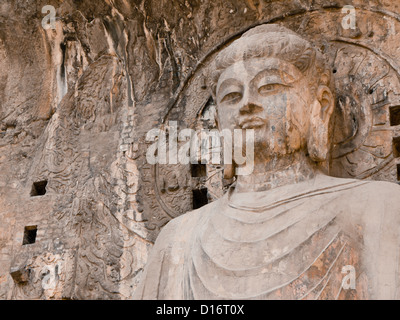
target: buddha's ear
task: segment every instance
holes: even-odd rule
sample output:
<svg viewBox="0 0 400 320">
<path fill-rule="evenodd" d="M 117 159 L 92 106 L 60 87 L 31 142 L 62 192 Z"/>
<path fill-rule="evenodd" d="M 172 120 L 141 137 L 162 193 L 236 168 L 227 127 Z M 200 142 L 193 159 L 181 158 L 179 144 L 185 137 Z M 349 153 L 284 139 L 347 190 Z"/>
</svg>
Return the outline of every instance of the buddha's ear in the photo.
<svg viewBox="0 0 400 320">
<path fill-rule="evenodd" d="M 224 179 L 229 180 L 231 180 L 235 175 L 235 167 L 234 160 L 232 164 L 225 164 L 224 162 Z M 220 124 L 221 123 L 220 120 L 218 111 L 218 107 L 215 103 L 215 109 L 214 118 L 218 131 L 221 132 L 222 128 Z M 213 97 L 214 101 L 216 101 L 216 99 L 217 98 Z"/>
<path fill-rule="evenodd" d="M 326 86 L 322 85 L 317 89 L 317 96 L 312 106 L 309 130 L 308 141 L 307 145 L 309 154 L 312 159 L 317 162 L 322 162 L 326 160 L 329 152 L 329 122 L 334 109 L 335 102 L 334 97 L 330 89 Z"/>
<path fill-rule="evenodd" d="M 217 105 L 215 105 L 215 111 L 213 117 L 214 115 L 214 120 L 218 131 L 221 131 L 222 129 L 220 125 L 220 120 L 219 116 L 218 109 Z"/>
</svg>

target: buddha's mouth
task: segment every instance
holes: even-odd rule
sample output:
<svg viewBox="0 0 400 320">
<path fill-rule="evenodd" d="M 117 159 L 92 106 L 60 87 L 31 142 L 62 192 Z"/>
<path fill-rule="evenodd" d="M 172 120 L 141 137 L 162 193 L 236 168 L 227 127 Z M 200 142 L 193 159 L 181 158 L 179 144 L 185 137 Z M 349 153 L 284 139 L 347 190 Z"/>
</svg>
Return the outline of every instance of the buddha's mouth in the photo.
<svg viewBox="0 0 400 320">
<path fill-rule="evenodd" d="M 258 128 L 264 126 L 266 122 L 265 120 L 259 117 L 249 117 L 251 118 L 246 118 L 242 120 L 240 120 L 239 125 L 242 129 Z"/>
</svg>

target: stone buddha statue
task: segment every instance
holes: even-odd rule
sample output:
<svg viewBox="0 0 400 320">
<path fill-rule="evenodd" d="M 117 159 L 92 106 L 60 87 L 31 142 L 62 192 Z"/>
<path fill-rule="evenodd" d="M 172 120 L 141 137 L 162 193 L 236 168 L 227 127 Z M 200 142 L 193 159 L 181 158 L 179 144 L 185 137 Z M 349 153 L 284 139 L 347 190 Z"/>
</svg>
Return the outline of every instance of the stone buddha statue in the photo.
<svg viewBox="0 0 400 320">
<path fill-rule="evenodd" d="M 334 106 L 334 95 L 329 71 L 320 52 L 298 34 L 279 25 L 263 25 L 250 30 L 219 53 L 214 62 L 214 92 L 217 105 L 219 129 L 254 129 L 254 171 L 247 175 L 238 175 L 234 184 L 219 200 L 170 221 L 161 231 L 153 248 L 135 295 L 138 299 L 400 299 L 399 262 L 400 258 L 400 187 L 394 183 L 335 178 L 325 174 L 329 156 L 331 131 L 329 125 Z M 233 165 L 225 167 L 225 176 L 230 179 L 237 170 Z M 350 269 L 354 277 L 352 286 L 345 281 Z"/>
</svg>

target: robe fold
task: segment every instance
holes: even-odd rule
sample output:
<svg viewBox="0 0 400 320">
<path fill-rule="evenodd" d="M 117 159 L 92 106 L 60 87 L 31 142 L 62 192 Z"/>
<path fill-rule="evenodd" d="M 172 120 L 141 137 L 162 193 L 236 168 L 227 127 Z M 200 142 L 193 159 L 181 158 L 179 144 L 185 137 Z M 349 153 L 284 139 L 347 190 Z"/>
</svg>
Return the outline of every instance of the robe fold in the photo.
<svg viewBox="0 0 400 320">
<path fill-rule="evenodd" d="M 136 299 L 360 299 L 400 299 L 399 257 L 400 241 L 400 186 L 393 183 L 340 179 L 317 174 L 315 179 L 262 192 L 244 193 L 234 193 L 234 186 L 219 200 L 170 221 L 161 231 L 153 248 L 134 297 Z"/>
</svg>

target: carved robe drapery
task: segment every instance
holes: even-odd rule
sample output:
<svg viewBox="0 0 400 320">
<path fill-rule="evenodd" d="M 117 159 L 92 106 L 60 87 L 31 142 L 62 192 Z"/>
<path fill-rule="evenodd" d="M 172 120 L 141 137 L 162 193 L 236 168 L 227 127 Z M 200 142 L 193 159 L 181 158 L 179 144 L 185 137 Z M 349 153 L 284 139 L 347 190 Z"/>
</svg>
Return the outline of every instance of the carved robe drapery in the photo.
<svg viewBox="0 0 400 320">
<path fill-rule="evenodd" d="M 400 188 L 394 188 L 392 183 L 339 179 L 318 175 L 315 179 L 262 192 L 235 194 L 233 186 L 220 200 L 171 221 L 161 232 L 152 251 L 140 285 L 135 294 L 136 299 L 387 299 L 399 298 L 399 236 L 400 204 L 394 200 L 400 196 Z M 354 270 L 355 288 L 342 285 L 349 266 Z"/>
</svg>

